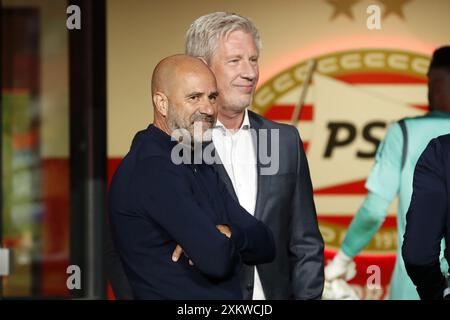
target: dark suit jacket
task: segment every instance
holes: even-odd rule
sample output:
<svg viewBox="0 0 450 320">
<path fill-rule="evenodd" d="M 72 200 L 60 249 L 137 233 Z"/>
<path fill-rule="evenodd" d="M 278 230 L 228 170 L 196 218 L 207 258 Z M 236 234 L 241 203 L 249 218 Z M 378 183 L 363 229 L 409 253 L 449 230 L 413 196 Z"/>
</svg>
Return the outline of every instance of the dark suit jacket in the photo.
<svg viewBox="0 0 450 320">
<path fill-rule="evenodd" d="M 313 196 L 313 192 L 306 155 L 297 129 L 293 126 L 274 122 L 249 111 L 250 127 L 259 132 L 266 130 L 269 143 L 273 134 L 270 129 L 276 129 L 279 133 L 279 169 L 276 175 L 263 175 L 262 171 L 271 164 L 264 164 L 258 156 L 261 144 L 260 135 L 256 135 L 255 144 L 257 153 L 258 181 L 255 217 L 261 220 L 271 229 L 275 239 L 277 256 L 272 263 L 257 266 L 264 292 L 267 299 L 318 299 L 322 295 L 324 280 L 324 245 L 322 237 L 319 231 Z M 246 267 L 243 272 L 242 283 L 242 289 L 244 293 L 244 299 L 251 299 L 253 291 L 254 267 Z M 216 168 L 233 197 L 237 200 L 232 184 L 223 165 L 217 164 Z M 268 154 L 274 151 L 268 142 Z"/>
<path fill-rule="evenodd" d="M 406 217 L 407 221 L 402 249 L 402 254 L 408 274 L 416 286 L 421 299 L 443 299 L 443 290 L 447 287 L 445 279 L 440 270 L 440 245 L 442 237 L 446 239 L 445 258 L 450 261 L 450 141 L 450 135 L 445 135 L 431 140 L 416 164 L 413 183 L 413 192 L 409 209 Z"/>
</svg>

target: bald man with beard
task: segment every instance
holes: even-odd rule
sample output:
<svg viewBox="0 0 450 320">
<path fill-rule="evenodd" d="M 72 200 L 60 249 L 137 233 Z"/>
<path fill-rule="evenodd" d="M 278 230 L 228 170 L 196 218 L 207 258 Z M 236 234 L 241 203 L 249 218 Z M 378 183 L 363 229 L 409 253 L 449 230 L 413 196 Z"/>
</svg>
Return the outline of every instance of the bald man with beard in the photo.
<svg viewBox="0 0 450 320">
<path fill-rule="evenodd" d="M 152 97 L 154 109 L 154 123 L 135 137 L 130 150 L 121 163 L 113 178 L 109 194 L 109 205 L 110 221 L 113 240 L 122 262 L 135 298 L 140 299 L 242 299 L 239 275 L 243 263 L 253 265 L 272 261 L 276 253 L 272 234 L 264 224 L 245 211 L 229 194 L 226 187 L 210 165 L 186 163 L 177 164 L 173 160 L 173 149 L 184 143 L 182 152 L 196 152 L 191 144 L 180 140 L 180 130 L 189 137 L 191 142 L 202 143 L 211 138 L 207 133 L 215 124 L 217 113 L 216 99 L 218 95 L 215 76 L 201 60 L 183 55 L 176 55 L 164 59 L 156 66 L 152 78 Z M 172 254 L 178 246 L 183 253 L 180 257 L 172 258 Z"/>
</svg>

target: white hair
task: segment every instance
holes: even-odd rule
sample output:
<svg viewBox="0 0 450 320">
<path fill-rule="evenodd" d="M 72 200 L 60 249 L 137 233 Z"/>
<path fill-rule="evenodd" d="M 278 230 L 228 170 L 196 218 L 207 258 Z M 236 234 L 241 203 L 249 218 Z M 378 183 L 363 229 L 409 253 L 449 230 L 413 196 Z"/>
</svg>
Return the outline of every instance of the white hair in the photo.
<svg viewBox="0 0 450 320">
<path fill-rule="evenodd" d="M 230 33 L 239 30 L 243 31 L 252 35 L 254 41 L 258 51 L 258 54 L 262 46 L 259 32 L 251 20 L 234 13 L 220 12 L 216 12 L 199 17 L 192 23 L 186 34 L 185 53 L 191 56 L 204 58 L 209 63 L 212 56 L 217 47 L 219 39 L 228 37 Z"/>
</svg>

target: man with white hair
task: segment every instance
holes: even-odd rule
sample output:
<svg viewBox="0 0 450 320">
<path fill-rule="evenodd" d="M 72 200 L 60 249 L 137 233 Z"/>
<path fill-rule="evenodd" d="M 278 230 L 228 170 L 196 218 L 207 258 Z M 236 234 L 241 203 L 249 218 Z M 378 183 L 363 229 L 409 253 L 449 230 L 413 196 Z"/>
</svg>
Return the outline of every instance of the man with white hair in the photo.
<svg viewBox="0 0 450 320">
<path fill-rule="evenodd" d="M 202 59 L 209 66 L 216 76 L 219 94 L 217 101 L 218 107 L 218 119 L 213 132 L 213 144 L 222 164 L 215 164 L 216 169 L 232 195 L 247 211 L 266 224 L 274 234 L 277 256 L 272 263 L 243 268 L 242 276 L 242 289 L 245 299 L 319 299 L 322 294 L 324 278 L 323 273 L 323 240 L 319 231 L 308 165 L 302 142 L 297 129 L 292 126 L 271 121 L 249 110 L 259 76 L 258 62 L 261 46 L 261 41 L 258 30 L 250 20 L 237 14 L 222 12 L 216 12 L 199 17 L 190 27 L 186 36 L 186 54 Z M 265 151 L 270 151 L 270 163 L 263 160 Z"/>
</svg>

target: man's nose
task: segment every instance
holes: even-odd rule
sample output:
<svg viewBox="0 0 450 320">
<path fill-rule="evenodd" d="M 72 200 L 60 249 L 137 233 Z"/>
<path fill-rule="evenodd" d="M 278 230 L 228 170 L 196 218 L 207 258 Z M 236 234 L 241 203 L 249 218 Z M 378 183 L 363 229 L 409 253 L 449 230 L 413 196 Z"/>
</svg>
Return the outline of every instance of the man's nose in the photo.
<svg viewBox="0 0 450 320">
<path fill-rule="evenodd" d="M 209 98 L 206 98 L 203 102 L 200 107 L 200 113 L 208 115 L 211 115 L 215 114 L 216 110 L 216 104 L 212 102 Z"/>
<path fill-rule="evenodd" d="M 257 63 L 249 61 L 243 61 L 242 65 L 241 76 L 242 77 L 252 81 L 256 79 L 258 75 L 258 67 Z"/>
</svg>

